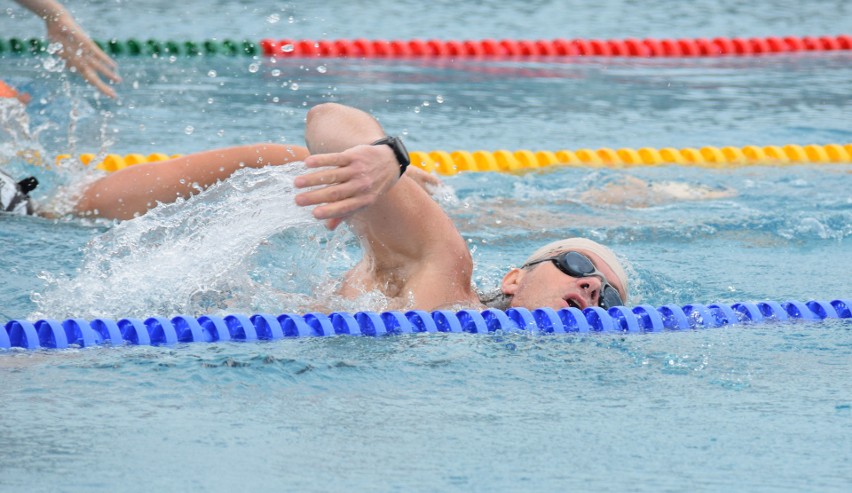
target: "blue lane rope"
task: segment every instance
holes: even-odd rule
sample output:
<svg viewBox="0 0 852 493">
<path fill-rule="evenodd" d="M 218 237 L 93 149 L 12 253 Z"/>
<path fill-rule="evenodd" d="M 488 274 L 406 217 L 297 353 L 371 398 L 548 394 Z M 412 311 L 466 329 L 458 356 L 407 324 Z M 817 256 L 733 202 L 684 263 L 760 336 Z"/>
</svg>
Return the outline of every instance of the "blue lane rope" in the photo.
<svg viewBox="0 0 852 493">
<path fill-rule="evenodd" d="M 504 311 L 494 309 L 449 311 L 367 312 L 347 313 L 269 314 L 212 316 L 207 315 L 197 318 L 181 315 L 170 318 L 161 317 L 88 320 L 73 318 L 62 321 L 46 319 L 36 321 L 10 320 L 0 332 L 0 348 L 57 349 L 103 345 L 170 345 L 179 343 L 272 340 L 293 337 L 318 337 L 340 335 L 378 336 L 424 332 L 457 332 L 478 333 L 526 331 L 544 333 L 613 333 L 634 334 L 722 327 L 726 325 L 792 321 L 816 321 L 852 318 L 852 299 L 836 299 L 831 301 L 766 301 L 753 303 L 665 305 L 658 307 L 643 305 L 632 307 L 612 307 L 608 311 L 598 307 L 590 307 L 582 311 L 574 307 L 558 310 L 543 308 L 532 310 L 514 308 Z"/>
</svg>

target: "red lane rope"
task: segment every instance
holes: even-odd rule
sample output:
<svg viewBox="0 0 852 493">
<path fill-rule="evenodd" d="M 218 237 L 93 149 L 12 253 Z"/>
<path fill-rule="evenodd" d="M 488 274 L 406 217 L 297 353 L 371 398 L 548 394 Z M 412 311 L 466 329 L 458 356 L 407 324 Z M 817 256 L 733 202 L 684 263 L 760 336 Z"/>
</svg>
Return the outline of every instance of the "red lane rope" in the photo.
<svg viewBox="0 0 852 493">
<path fill-rule="evenodd" d="M 727 38 L 723 37 L 688 39 L 608 39 L 497 40 L 493 39 L 455 41 L 435 40 L 373 40 L 363 39 L 315 40 L 263 39 L 260 43 L 264 55 L 278 57 L 331 57 L 378 58 L 412 57 L 459 58 L 552 56 L 561 57 L 585 56 L 652 57 L 707 57 L 728 55 L 743 56 L 772 53 L 852 50 L 852 35 L 804 37 Z"/>
</svg>

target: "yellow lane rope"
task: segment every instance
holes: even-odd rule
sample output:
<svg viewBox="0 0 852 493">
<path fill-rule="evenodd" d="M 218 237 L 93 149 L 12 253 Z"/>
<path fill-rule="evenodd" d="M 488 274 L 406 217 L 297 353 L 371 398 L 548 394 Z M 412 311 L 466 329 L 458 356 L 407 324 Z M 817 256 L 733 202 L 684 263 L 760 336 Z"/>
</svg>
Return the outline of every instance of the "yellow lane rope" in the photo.
<svg viewBox="0 0 852 493">
<path fill-rule="evenodd" d="M 477 151 L 451 151 L 411 152 L 412 164 L 430 172 L 447 175 L 468 171 L 508 172 L 559 165 L 582 167 L 606 167 L 617 168 L 641 166 L 666 165 L 696 166 L 714 168 L 725 168 L 754 165 L 782 165 L 812 163 L 852 163 L 852 144 L 762 146 L 727 147 L 673 148 L 624 148 L 614 149 L 610 148 L 546 151 L 517 150 Z M 95 163 L 97 168 L 111 172 L 136 164 L 160 161 L 181 156 L 177 154 L 154 153 L 149 155 L 135 154 L 108 154 L 102 157 L 94 154 L 80 154 L 78 160 L 87 165 Z M 72 156 L 65 154 L 57 157 L 58 164 Z"/>
</svg>

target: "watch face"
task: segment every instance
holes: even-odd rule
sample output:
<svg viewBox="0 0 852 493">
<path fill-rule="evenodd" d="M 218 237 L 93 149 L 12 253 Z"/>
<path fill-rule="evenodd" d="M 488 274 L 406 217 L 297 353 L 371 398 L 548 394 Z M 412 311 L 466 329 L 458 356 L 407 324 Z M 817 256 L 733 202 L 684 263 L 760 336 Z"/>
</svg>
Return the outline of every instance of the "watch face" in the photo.
<svg viewBox="0 0 852 493">
<path fill-rule="evenodd" d="M 395 152 L 400 163 L 406 165 L 410 164 L 410 156 L 405 146 L 400 138 L 395 138 L 391 137 L 392 142 L 392 146 Z"/>
</svg>

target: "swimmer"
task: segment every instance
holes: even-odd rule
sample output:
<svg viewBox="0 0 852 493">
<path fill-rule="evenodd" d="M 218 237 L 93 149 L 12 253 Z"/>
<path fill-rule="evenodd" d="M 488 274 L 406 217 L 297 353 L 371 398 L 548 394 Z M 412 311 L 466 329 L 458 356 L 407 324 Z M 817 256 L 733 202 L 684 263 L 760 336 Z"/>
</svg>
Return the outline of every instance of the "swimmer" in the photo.
<svg viewBox="0 0 852 493">
<path fill-rule="evenodd" d="M 203 152 L 165 161 L 131 166 L 104 176 L 81 191 L 75 210 L 78 215 L 116 219 L 131 219 L 158 205 L 194 194 L 244 167 L 259 167 L 303 161 L 310 173 L 296 177 L 293 184 L 303 191 L 295 196 L 297 206 L 314 207 L 312 215 L 332 230 L 346 221 L 359 239 L 364 253 L 360 261 L 344 277 L 338 294 L 353 299 L 367 292 L 379 291 L 388 299 L 388 309 L 418 309 L 430 311 L 443 308 L 484 307 L 484 302 L 501 309 L 515 307 L 586 308 L 592 306 L 608 307 L 626 304 L 628 297 L 628 279 L 622 266 L 611 250 L 589 239 L 571 238 L 550 243 L 532 253 L 524 262 L 506 273 L 496 294 L 483 301 L 472 284 L 473 261 L 465 241 L 449 217 L 424 189 L 437 180 L 416 167 L 409 167 L 409 155 L 398 138 L 389 138 L 375 119 L 361 110 L 333 103 L 317 105 L 308 112 L 305 136 L 307 147 L 275 144 L 257 144 Z"/>
<path fill-rule="evenodd" d="M 104 79 L 112 83 L 119 83 L 122 79 L 116 74 L 117 63 L 105 53 L 93 42 L 65 8 L 55 0 L 16 0 L 16 2 L 44 20 L 46 25 L 47 37 L 51 43 L 59 43 L 62 47 L 57 53 L 71 68 L 102 93 L 112 98 L 116 98 L 116 93 Z"/>
<path fill-rule="evenodd" d="M 434 200 L 405 172 L 408 162 L 403 152 L 392 153 L 389 146 L 380 146 L 366 155 L 369 144 L 383 138 L 386 134 L 372 117 L 354 108 L 328 103 L 313 108 L 307 116 L 306 141 L 312 155 L 305 160 L 306 167 L 320 171 L 295 178 L 295 186 L 301 189 L 319 187 L 299 194 L 295 200 L 299 206 L 315 206 L 313 216 L 333 228 L 345 219 L 361 241 L 363 258 L 345 277 L 339 293 L 352 298 L 369 291 L 380 291 L 388 298 L 390 309 L 414 308 L 428 311 L 445 308 L 483 308 L 483 302 L 472 285 L 472 258 L 465 242 L 451 220 Z M 533 252 L 519 267 L 511 268 L 503 277 L 497 296 L 488 301 L 497 308 L 522 307 L 533 309 L 600 306 L 604 308 L 625 304 L 628 299 L 628 280 L 625 272 L 612 250 L 585 238 L 571 238 L 550 243 Z"/>
</svg>

